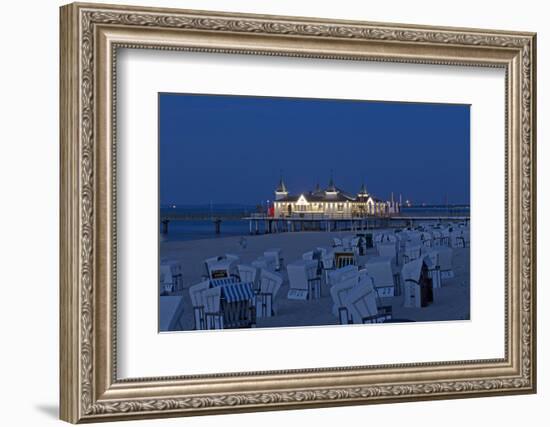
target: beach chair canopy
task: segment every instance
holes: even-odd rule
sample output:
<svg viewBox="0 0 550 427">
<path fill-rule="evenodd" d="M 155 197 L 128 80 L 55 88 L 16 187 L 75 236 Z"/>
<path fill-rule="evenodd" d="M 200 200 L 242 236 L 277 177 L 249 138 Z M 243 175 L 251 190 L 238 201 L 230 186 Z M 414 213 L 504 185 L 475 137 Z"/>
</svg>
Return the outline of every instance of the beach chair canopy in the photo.
<svg viewBox="0 0 550 427">
<path fill-rule="evenodd" d="M 209 277 L 214 278 L 218 278 L 229 277 L 237 273 L 237 265 L 239 258 L 233 255 L 227 255 L 225 256 L 210 258 L 204 261 L 207 267 Z"/>
<path fill-rule="evenodd" d="M 358 267 L 355 265 L 348 265 L 329 272 L 328 277 L 329 275 L 329 281 L 331 285 L 334 285 L 348 279 L 353 278 L 358 276 Z"/>
<path fill-rule="evenodd" d="M 254 295 L 253 284 L 249 282 L 237 282 L 229 284 L 220 286 L 222 296 L 226 302 L 231 303 L 242 301 L 249 301 L 253 299 Z"/>
<path fill-rule="evenodd" d="M 419 283 L 421 277 L 422 271 L 423 266 L 426 266 L 427 270 L 431 270 L 434 266 L 431 260 L 430 256 L 424 256 L 420 258 L 405 264 L 402 270 L 402 276 L 404 281 L 412 281 L 416 283 Z"/>
</svg>

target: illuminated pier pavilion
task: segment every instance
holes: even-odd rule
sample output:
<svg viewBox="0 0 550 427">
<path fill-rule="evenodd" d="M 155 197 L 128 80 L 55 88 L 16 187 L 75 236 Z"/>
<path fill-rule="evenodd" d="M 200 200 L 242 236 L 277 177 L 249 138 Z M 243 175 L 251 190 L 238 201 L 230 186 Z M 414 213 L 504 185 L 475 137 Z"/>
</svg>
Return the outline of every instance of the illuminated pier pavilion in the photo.
<svg viewBox="0 0 550 427">
<path fill-rule="evenodd" d="M 351 194 L 344 191 L 335 185 L 332 176 L 327 187 L 322 190 L 318 184 L 314 191 L 296 194 L 290 194 L 281 176 L 279 184 L 275 191 L 275 200 L 266 213 L 253 214 L 243 219 L 248 220 L 251 234 L 293 231 L 341 231 L 345 230 L 358 231 L 372 228 L 387 227 L 391 221 L 399 217 L 401 204 L 393 200 L 385 201 L 377 198 L 368 192 L 364 183 L 357 194 Z"/>
<path fill-rule="evenodd" d="M 328 185 L 325 189 L 321 189 L 318 184 L 314 191 L 299 194 L 291 195 L 281 177 L 279 184 L 275 191 L 275 200 L 273 204 L 273 218 L 298 218 L 325 219 L 346 219 L 374 217 L 383 217 L 398 214 L 400 210 L 400 204 L 392 200 L 386 201 L 379 199 L 368 193 L 364 183 L 357 194 L 350 194 L 337 187 L 331 177 Z"/>
</svg>

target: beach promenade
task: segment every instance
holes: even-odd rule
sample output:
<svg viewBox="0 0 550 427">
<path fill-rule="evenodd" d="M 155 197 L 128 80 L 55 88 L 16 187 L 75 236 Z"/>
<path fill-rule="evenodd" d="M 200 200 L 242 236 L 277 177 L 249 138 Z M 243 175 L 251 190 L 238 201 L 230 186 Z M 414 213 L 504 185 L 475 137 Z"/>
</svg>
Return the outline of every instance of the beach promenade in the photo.
<svg viewBox="0 0 550 427">
<path fill-rule="evenodd" d="M 188 290 L 190 286 L 199 283 L 204 272 L 204 259 L 229 253 L 239 256 L 241 264 L 249 264 L 266 250 L 272 248 L 281 248 L 286 264 L 302 258 L 302 254 L 319 246 L 326 247 L 332 245 L 332 238 L 349 235 L 349 232 L 302 232 L 271 234 L 241 237 L 237 236 L 188 241 L 161 242 L 160 257 L 179 260 L 184 267 L 183 274 L 184 289 L 178 293 L 184 296 L 184 311 L 181 323 L 184 330 L 191 330 L 193 326 L 193 313 Z M 384 299 L 384 304 L 392 304 L 394 318 L 417 321 L 468 320 L 470 316 L 470 285 L 469 281 L 470 271 L 469 264 L 470 248 L 454 248 L 452 263 L 455 277 L 444 280 L 442 288 L 434 289 L 434 303 L 424 308 L 403 308 L 403 296 Z M 278 311 L 275 317 L 258 319 L 257 327 L 311 326 L 337 324 L 339 320 L 331 313 L 332 301 L 327 284 L 322 283 L 322 295 L 320 299 L 304 301 L 289 300 L 285 297 L 289 288 L 284 268 L 282 272 L 285 281 L 277 297 Z M 376 248 L 367 250 L 366 258 L 377 256 Z"/>
</svg>

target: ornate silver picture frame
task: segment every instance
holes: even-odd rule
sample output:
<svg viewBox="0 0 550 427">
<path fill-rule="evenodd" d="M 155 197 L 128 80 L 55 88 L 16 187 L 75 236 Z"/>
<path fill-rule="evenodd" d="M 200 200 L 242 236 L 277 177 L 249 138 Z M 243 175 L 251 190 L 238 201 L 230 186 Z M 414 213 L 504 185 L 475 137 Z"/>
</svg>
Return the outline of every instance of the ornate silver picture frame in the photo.
<svg viewBox="0 0 550 427">
<path fill-rule="evenodd" d="M 72 4 L 61 7 L 60 118 L 61 151 L 60 290 L 60 418 L 71 423 L 346 405 L 529 393 L 536 391 L 536 41 L 534 33 L 376 23 L 89 4 Z M 117 52 L 122 48 L 307 58 L 455 66 L 492 67 L 503 69 L 506 77 L 502 95 L 505 100 L 505 173 L 502 177 L 505 189 L 504 265 L 504 358 L 315 368 L 122 379 L 117 374 L 117 280 L 117 155 L 116 144 L 117 108 Z"/>
</svg>

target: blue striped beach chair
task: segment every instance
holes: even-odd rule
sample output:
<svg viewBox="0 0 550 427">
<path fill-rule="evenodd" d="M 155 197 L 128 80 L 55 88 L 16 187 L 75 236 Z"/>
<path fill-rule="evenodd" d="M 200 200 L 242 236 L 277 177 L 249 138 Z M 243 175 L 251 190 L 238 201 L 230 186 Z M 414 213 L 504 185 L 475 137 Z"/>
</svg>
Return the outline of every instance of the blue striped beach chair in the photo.
<svg viewBox="0 0 550 427">
<path fill-rule="evenodd" d="M 234 328 L 251 327 L 255 322 L 254 306 L 253 302 L 255 298 L 255 294 L 252 282 L 240 282 L 232 277 L 228 279 L 221 279 L 211 280 L 212 286 L 220 289 L 221 297 L 222 310 L 224 317 L 224 323 L 226 328 Z"/>
</svg>

